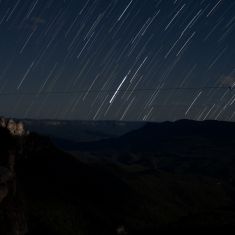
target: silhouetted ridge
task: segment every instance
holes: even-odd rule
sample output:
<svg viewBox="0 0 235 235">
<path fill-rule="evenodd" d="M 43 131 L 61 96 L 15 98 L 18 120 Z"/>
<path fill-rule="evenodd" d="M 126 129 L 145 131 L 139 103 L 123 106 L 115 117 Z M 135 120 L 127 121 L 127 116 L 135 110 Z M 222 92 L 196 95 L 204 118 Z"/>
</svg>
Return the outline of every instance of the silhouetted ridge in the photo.
<svg viewBox="0 0 235 235">
<path fill-rule="evenodd" d="M 128 133 L 120 137 L 107 140 L 98 141 L 96 142 L 78 145 L 77 148 L 83 150 L 88 149 L 92 150 L 98 149 L 102 150 L 107 149 L 116 149 L 126 151 L 130 150 L 135 151 L 145 150 L 146 151 L 159 150 L 165 142 L 173 144 L 176 139 L 178 144 L 183 144 L 183 141 L 188 138 L 197 140 L 198 137 L 213 140 L 219 140 L 223 137 L 223 140 L 229 139 L 234 136 L 235 130 L 235 123 L 228 122 L 212 121 L 206 121 L 202 122 L 187 120 L 181 120 L 175 122 L 153 123 L 148 123 L 143 127 Z"/>
</svg>

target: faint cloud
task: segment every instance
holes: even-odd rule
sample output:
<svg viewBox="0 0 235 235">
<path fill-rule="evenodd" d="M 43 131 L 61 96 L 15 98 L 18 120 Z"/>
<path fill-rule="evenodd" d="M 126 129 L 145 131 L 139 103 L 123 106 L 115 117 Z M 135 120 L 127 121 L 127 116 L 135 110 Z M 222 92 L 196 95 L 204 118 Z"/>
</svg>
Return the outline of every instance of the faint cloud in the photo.
<svg viewBox="0 0 235 235">
<path fill-rule="evenodd" d="M 222 78 L 220 82 L 220 85 L 224 86 L 233 87 L 235 86 L 235 76 L 226 76 L 222 77 Z"/>
<path fill-rule="evenodd" d="M 20 26 L 21 30 L 22 28 L 25 29 L 29 29 L 33 31 L 37 30 L 38 27 L 45 24 L 46 22 L 46 20 L 44 18 L 40 17 L 32 17 L 24 23 L 23 26 Z"/>
<path fill-rule="evenodd" d="M 31 21 L 31 24 L 32 30 L 36 30 L 39 26 L 45 24 L 46 22 L 46 20 L 40 17 L 32 17 L 30 21 Z"/>
<path fill-rule="evenodd" d="M 32 17 L 31 20 L 34 24 L 45 24 L 46 22 L 46 20 L 40 17 Z"/>
</svg>

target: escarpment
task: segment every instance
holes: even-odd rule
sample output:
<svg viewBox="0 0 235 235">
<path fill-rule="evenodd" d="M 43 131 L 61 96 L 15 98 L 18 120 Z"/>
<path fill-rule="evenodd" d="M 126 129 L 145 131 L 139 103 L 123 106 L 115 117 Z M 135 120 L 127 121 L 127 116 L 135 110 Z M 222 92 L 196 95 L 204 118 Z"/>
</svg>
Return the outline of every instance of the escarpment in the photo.
<svg viewBox="0 0 235 235">
<path fill-rule="evenodd" d="M 21 121 L 17 122 L 12 119 L 9 119 L 2 117 L 0 119 L 0 127 L 4 128 L 9 130 L 10 134 L 14 136 L 23 136 L 27 134 L 26 129 L 25 131 L 25 127 L 24 125 Z"/>
<path fill-rule="evenodd" d="M 25 235 L 27 232 L 27 224 L 23 207 L 23 203 L 19 194 L 17 187 L 16 166 L 15 168 L 18 151 L 18 140 L 14 136 L 23 136 L 24 132 L 23 124 L 17 124 L 13 121 L 8 121 L 1 119 L 0 132 L 0 235 Z"/>
</svg>

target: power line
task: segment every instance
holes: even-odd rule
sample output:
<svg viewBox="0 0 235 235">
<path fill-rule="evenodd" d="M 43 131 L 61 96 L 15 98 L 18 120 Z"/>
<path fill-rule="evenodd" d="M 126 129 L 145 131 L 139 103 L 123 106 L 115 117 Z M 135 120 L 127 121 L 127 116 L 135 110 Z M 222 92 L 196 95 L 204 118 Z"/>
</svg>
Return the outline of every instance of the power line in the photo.
<svg viewBox="0 0 235 235">
<path fill-rule="evenodd" d="M 69 94 L 88 93 L 109 93 L 114 92 L 117 90 L 115 89 L 109 89 L 103 90 L 95 89 L 91 90 L 85 89 L 81 89 L 83 90 L 69 91 L 47 91 L 35 92 L 19 91 L 13 92 L 15 91 L 9 92 L 0 92 L 0 96 L 7 95 L 34 95 L 53 94 L 59 94 L 63 95 Z M 125 90 L 123 89 L 118 91 L 118 93 L 135 92 L 147 92 L 159 90 L 159 91 L 178 90 L 196 90 L 194 91 L 201 90 L 219 90 L 223 89 L 224 90 L 229 89 L 230 91 L 234 91 L 235 89 L 232 87 L 231 87 L 209 86 L 207 87 L 171 87 L 159 88 L 152 89 L 154 88 L 136 89 L 132 90 L 132 89 Z"/>
</svg>

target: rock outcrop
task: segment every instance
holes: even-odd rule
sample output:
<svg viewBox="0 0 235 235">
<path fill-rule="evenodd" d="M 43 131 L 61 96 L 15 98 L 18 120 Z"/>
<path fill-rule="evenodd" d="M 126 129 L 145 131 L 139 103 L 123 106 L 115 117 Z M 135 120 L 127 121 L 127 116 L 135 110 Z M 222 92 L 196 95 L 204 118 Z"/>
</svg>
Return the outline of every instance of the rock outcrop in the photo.
<svg viewBox="0 0 235 235">
<path fill-rule="evenodd" d="M 13 136 L 21 136 L 25 134 L 25 132 L 22 124 L 16 123 L 12 120 L 6 121 L 7 120 L 2 118 L 0 121 L 1 128 L 0 126 L 0 235 L 25 235 L 27 232 L 27 225 L 23 207 L 23 202 L 17 189 L 16 184 L 17 186 L 16 167 L 16 159 L 19 153 L 17 147 L 19 144 L 19 139 Z M 9 130 L 7 132 L 6 128 Z"/>
<path fill-rule="evenodd" d="M 27 132 L 26 132 L 24 124 L 20 121 L 21 122 L 17 122 L 12 119 L 7 119 L 3 117 L 1 118 L 0 119 L 0 127 L 5 128 L 7 128 L 13 136 L 23 136 L 27 134 Z"/>
</svg>

